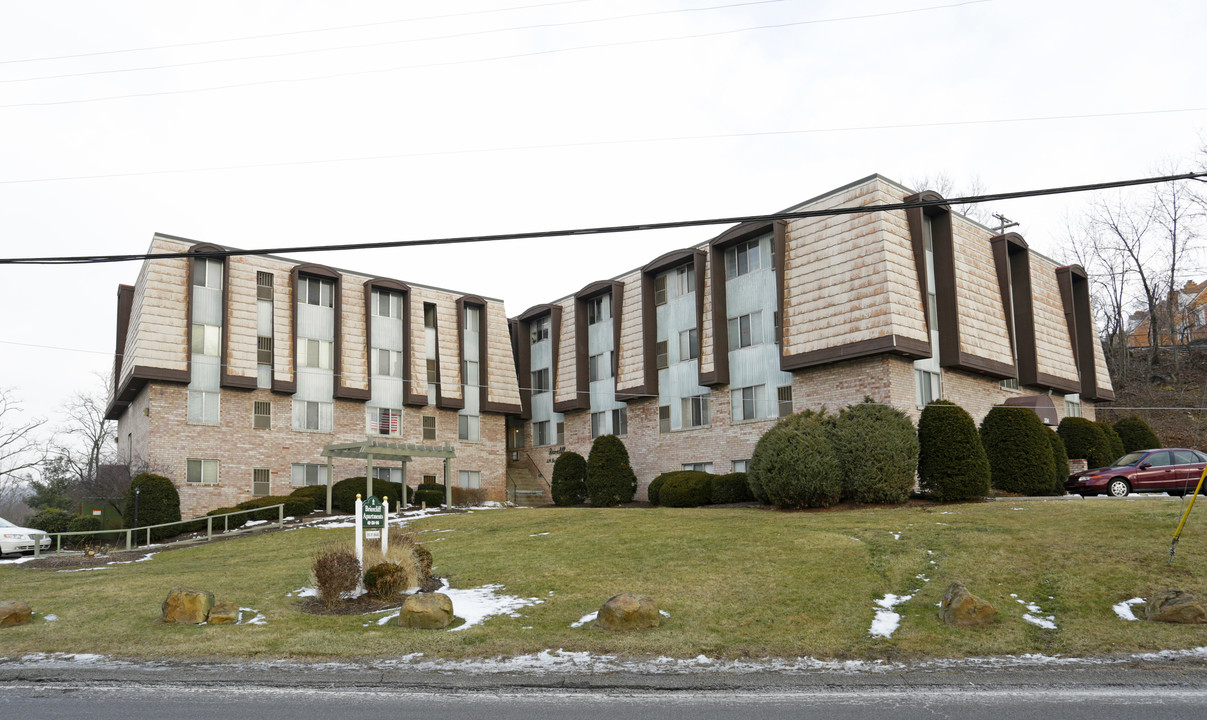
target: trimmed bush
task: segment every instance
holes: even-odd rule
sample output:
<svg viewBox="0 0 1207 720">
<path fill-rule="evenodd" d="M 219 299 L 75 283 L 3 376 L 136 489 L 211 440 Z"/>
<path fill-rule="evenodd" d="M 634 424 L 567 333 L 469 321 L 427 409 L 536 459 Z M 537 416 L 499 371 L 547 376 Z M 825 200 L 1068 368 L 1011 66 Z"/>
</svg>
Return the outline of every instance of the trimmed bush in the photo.
<svg viewBox="0 0 1207 720">
<path fill-rule="evenodd" d="M 637 489 L 637 479 L 631 467 L 628 453 L 622 441 L 614 435 L 609 434 L 596 438 L 589 453 L 585 478 L 588 497 L 592 505 L 598 507 L 611 507 L 632 501 Z"/>
<path fill-rule="evenodd" d="M 388 599 L 404 588 L 408 580 L 408 573 L 403 567 L 397 564 L 388 562 L 381 562 L 371 567 L 364 573 L 363 580 L 364 586 L 367 591 L 379 599 Z"/>
<path fill-rule="evenodd" d="M 1095 421 L 1094 424 L 1100 428 L 1105 436 L 1110 446 L 1111 456 L 1110 462 L 1113 462 L 1126 454 L 1125 446 L 1118 434 L 1110 424 L 1104 421 Z"/>
<path fill-rule="evenodd" d="M 290 494 L 291 497 L 308 497 L 314 500 L 314 509 L 318 511 L 325 511 L 326 505 L 326 495 L 327 489 L 326 485 L 309 485 L 295 488 Z M 332 511 L 337 510 L 333 502 Z"/>
<path fill-rule="evenodd" d="M 351 514 L 355 513 L 355 505 L 356 495 L 360 494 L 364 501 L 366 490 L 366 480 L 364 476 L 343 479 L 332 486 L 332 509 Z M 380 497 L 384 496 L 388 497 L 391 504 L 403 497 L 405 491 L 409 497 L 409 488 L 404 490 L 405 485 L 375 479 L 373 485 L 374 494 Z M 321 486 L 314 487 L 323 487 L 324 493 L 321 500 L 316 502 L 316 506 L 321 504 L 325 509 L 325 487 Z"/>
<path fill-rule="evenodd" d="M 289 495 L 291 496 L 263 496 L 238 503 L 235 508 L 242 509 L 248 509 L 267 508 L 274 505 L 284 504 L 284 516 L 299 518 L 314 512 L 315 500 L 309 497 Z M 260 521 L 276 521 L 278 517 L 278 511 L 275 507 L 255 513 L 250 514 L 250 519 Z"/>
<path fill-rule="evenodd" d="M 660 504 L 660 490 L 667 478 L 671 473 L 663 473 L 652 480 L 647 488 L 647 497 L 650 503 L 656 506 Z"/>
<path fill-rule="evenodd" d="M 1090 469 L 1108 466 L 1117 457 L 1113 457 L 1109 441 L 1099 426 L 1086 418 L 1076 417 L 1066 417 L 1060 422 L 1057 431 L 1064 443 L 1068 457 L 1072 459 L 1085 459 Z"/>
<path fill-rule="evenodd" d="M 421 483 L 413 493 L 413 504 L 418 505 L 426 502 L 426 507 L 437 507 L 443 505 L 445 498 L 445 489 L 443 484 L 437 483 Z"/>
<path fill-rule="evenodd" d="M 1141 417 L 1132 415 L 1121 419 L 1114 424 L 1114 429 L 1122 441 L 1125 453 L 1162 447 L 1161 440 L 1147 423 Z"/>
<path fill-rule="evenodd" d="M 67 532 L 70 524 L 75 517 L 71 512 L 57 508 L 47 507 L 26 518 L 22 523 L 27 527 L 49 533 Z"/>
<path fill-rule="evenodd" d="M 224 518 L 215 518 L 213 522 L 213 532 L 221 532 L 225 529 L 229 530 L 233 530 L 243 526 L 250 520 L 251 513 L 243 513 Z M 222 508 L 217 508 L 206 513 L 207 516 L 216 516 L 236 512 L 241 509 L 234 507 L 226 507 Z M 194 524 L 190 524 L 189 531 L 204 531 L 206 528 L 206 522 L 201 522 L 198 528 L 194 530 Z"/>
<path fill-rule="evenodd" d="M 662 506 L 669 507 L 696 507 L 709 504 L 711 501 L 713 476 L 707 472 L 697 471 L 681 471 L 664 474 L 665 480 L 659 491 L 659 501 Z"/>
<path fill-rule="evenodd" d="M 728 474 L 712 476 L 711 500 L 712 504 L 722 504 L 748 502 L 754 499 L 750 491 L 747 473 L 743 472 L 736 472 Z"/>
<path fill-rule="evenodd" d="M 1052 481 L 1055 472 L 1051 445 L 1046 436 L 1042 422 L 1034 411 L 1025 407 L 999 405 L 990 409 L 980 427 L 980 435 L 990 467 L 992 487 L 1005 492 L 1023 495 L 1052 495 Z"/>
<path fill-rule="evenodd" d="M 587 499 L 587 492 L 585 480 L 587 463 L 585 459 L 578 453 L 570 451 L 560 454 L 554 464 L 552 473 L 551 492 L 554 504 L 561 506 L 582 504 Z"/>
<path fill-rule="evenodd" d="M 783 419 L 765 433 L 756 446 L 751 461 L 748 476 L 752 492 L 759 498 L 760 493 L 777 506 L 789 508 L 812 507 L 827 507 L 839 501 L 842 485 L 842 467 L 823 422 L 823 415 L 807 411 Z"/>
<path fill-rule="evenodd" d="M 103 529 L 100 517 L 89 515 L 77 515 L 71 518 L 67 526 L 67 532 L 87 532 L 100 533 Z M 69 544 L 76 547 L 85 546 L 103 539 L 102 535 L 80 535 L 78 536 L 70 536 L 63 538 L 64 544 Z"/>
<path fill-rule="evenodd" d="M 345 545 L 328 545 L 319 549 L 313 557 L 312 574 L 320 601 L 327 607 L 332 607 L 339 601 L 342 594 L 354 591 L 362 578 L 360 565 L 353 550 Z"/>
<path fill-rule="evenodd" d="M 135 527 L 135 508 L 136 490 L 138 490 L 138 508 L 137 527 L 181 521 L 179 494 L 173 482 L 166 477 L 149 473 L 144 473 L 137 476 L 132 480 L 126 495 L 123 516 L 124 527 L 128 528 Z M 171 527 L 151 529 L 151 538 L 154 542 L 182 533 L 182 527 Z"/>
<path fill-rule="evenodd" d="M 893 407 L 872 402 L 870 398 L 861 403 L 845 408 L 830 424 L 830 438 L 843 470 L 842 498 L 863 504 L 874 503 L 902 504 L 906 502 L 914 486 L 919 453 L 917 431 L 912 422 L 905 414 Z"/>
<path fill-rule="evenodd" d="M 937 400 L 926 406 L 920 416 L 918 426 L 919 449 L 918 476 L 921 490 L 937 501 L 944 502 L 959 501 L 988 496 L 990 488 L 990 466 L 973 419 L 962 407 L 945 400 Z"/>
<path fill-rule="evenodd" d="M 1054 473 L 1051 490 L 1052 495 L 1066 495 L 1065 483 L 1069 475 L 1069 459 L 1062 440 L 1054 429 L 1045 426 L 1045 428 L 1052 451 Z"/>
</svg>

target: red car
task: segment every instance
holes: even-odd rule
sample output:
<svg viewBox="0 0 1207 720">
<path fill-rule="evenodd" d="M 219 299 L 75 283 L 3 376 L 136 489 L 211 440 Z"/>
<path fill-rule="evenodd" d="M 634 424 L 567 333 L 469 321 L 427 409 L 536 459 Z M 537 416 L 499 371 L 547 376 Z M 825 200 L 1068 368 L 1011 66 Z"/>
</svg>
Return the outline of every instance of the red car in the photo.
<svg viewBox="0 0 1207 720">
<path fill-rule="evenodd" d="M 1177 448 L 1160 448 L 1129 453 L 1106 467 L 1087 470 L 1068 477 L 1065 485 L 1067 492 L 1087 496 L 1104 493 L 1116 497 L 1123 497 L 1132 492 L 1167 492 L 1172 495 L 1181 495 L 1194 492 L 1207 462 L 1207 454 L 1193 449 Z M 1202 493 L 1207 494 L 1206 486 Z"/>
</svg>

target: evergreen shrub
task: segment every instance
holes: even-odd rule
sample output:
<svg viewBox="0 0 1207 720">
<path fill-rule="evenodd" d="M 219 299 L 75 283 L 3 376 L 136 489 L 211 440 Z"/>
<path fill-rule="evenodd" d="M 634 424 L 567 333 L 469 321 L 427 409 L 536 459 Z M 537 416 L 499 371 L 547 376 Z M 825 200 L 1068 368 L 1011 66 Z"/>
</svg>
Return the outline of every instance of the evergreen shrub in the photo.
<svg viewBox="0 0 1207 720">
<path fill-rule="evenodd" d="M 1113 462 L 1126 454 L 1125 446 L 1121 438 L 1115 430 L 1112 425 L 1104 421 L 1095 421 L 1094 424 L 1100 428 L 1105 436 L 1110 446 L 1111 458 L 1110 462 Z"/>
<path fill-rule="evenodd" d="M 628 452 L 623 443 L 617 436 L 609 434 L 596 438 L 588 455 L 585 479 L 588 498 L 594 507 L 609 507 L 631 502 L 637 490 L 637 480 L 631 466 Z"/>
<path fill-rule="evenodd" d="M 990 488 L 990 465 L 972 417 L 961 407 L 949 401 L 937 400 L 926 406 L 920 416 L 918 426 L 919 449 L 918 464 L 918 477 L 921 490 L 937 501 L 946 502 L 966 500 L 988 496 Z"/>
<path fill-rule="evenodd" d="M 149 473 L 144 473 L 137 476 L 132 480 L 126 495 L 123 516 L 124 527 L 129 528 L 134 527 L 136 490 L 138 490 L 138 527 L 181 521 L 179 494 L 173 482 L 166 477 Z M 151 540 L 157 541 L 179 534 L 183 529 L 178 526 L 151 529 Z"/>
<path fill-rule="evenodd" d="M 998 405 L 992 408 L 981 423 L 980 435 L 990 467 L 992 487 L 1005 492 L 1023 495 L 1052 495 L 1052 483 L 1055 471 L 1051 444 L 1045 434 L 1042 422 L 1034 411 L 1026 407 Z"/>
<path fill-rule="evenodd" d="M 225 529 L 233 530 L 243 526 L 249 521 L 251 513 L 242 513 L 224 518 L 216 517 L 213 521 L 213 532 L 220 533 Z M 238 507 L 225 507 L 212 510 L 206 513 L 207 516 L 216 516 L 239 511 Z M 187 529 L 192 532 L 206 530 L 206 522 L 191 522 Z"/>
<path fill-rule="evenodd" d="M 552 472 L 551 493 L 553 502 L 557 505 L 563 506 L 583 504 L 587 497 L 587 491 L 585 482 L 587 462 L 580 454 L 568 450 L 557 457 Z"/>
<path fill-rule="evenodd" d="M 785 508 L 826 507 L 839 502 L 843 478 L 842 467 L 823 421 L 823 414 L 806 411 L 783 419 L 763 435 L 757 444 L 751 460 L 748 476 L 751 489 L 756 497 Z"/>
<path fill-rule="evenodd" d="M 418 505 L 425 503 L 428 508 L 442 506 L 445 501 L 445 486 L 440 483 L 421 483 L 413 493 L 412 500 L 413 504 Z"/>
<path fill-rule="evenodd" d="M 326 505 L 327 489 L 326 485 L 310 485 L 294 488 L 290 494 L 291 497 L 308 497 L 314 500 L 314 510 L 325 511 Z M 333 510 L 338 509 L 333 505 Z"/>
<path fill-rule="evenodd" d="M 71 518 L 67 526 L 66 532 L 85 532 L 100 533 L 103 528 L 100 517 L 89 515 L 77 515 Z M 97 535 L 80 535 L 78 536 L 69 536 L 63 539 L 65 545 L 84 546 L 100 541 L 105 536 Z"/>
<path fill-rule="evenodd" d="M 1049 494 L 1056 495 L 1066 495 L 1065 483 L 1070 473 L 1068 456 L 1063 442 L 1056 431 L 1052 428 L 1045 426 L 1045 430 L 1052 450 L 1053 466 L 1054 471 L 1051 489 Z"/>
<path fill-rule="evenodd" d="M 753 499 L 750 490 L 747 473 L 743 472 L 734 472 L 724 475 L 716 475 L 712 477 L 711 500 L 712 504 L 723 504 L 748 502 Z"/>
<path fill-rule="evenodd" d="M 364 573 L 363 580 L 365 589 L 374 596 L 380 599 L 388 599 L 404 588 L 408 581 L 408 573 L 401 565 L 389 562 L 381 562 L 371 567 Z"/>
<path fill-rule="evenodd" d="M 1147 423 L 1141 417 L 1133 415 L 1121 419 L 1114 424 L 1114 429 L 1122 441 L 1125 453 L 1162 447 L 1161 440 Z"/>
<path fill-rule="evenodd" d="M 1068 457 L 1072 459 L 1085 459 L 1090 469 L 1108 466 L 1114 459 L 1109 441 L 1099 426 L 1086 418 L 1076 417 L 1066 417 L 1060 422 L 1057 431 L 1064 443 Z"/>
<path fill-rule="evenodd" d="M 830 438 L 842 467 L 843 477 L 842 498 L 858 503 L 906 503 L 914 486 L 919 452 L 917 431 L 912 422 L 905 414 L 893 407 L 875 403 L 869 398 L 863 402 L 844 409 L 829 424 Z"/>
<path fill-rule="evenodd" d="M 273 505 L 284 504 L 284 516 L 289 517 L 300 518 L 310 514 L 314 511 L 315 500 L 310 497 L 289 495 L 291 496 L 262 496 L 238 503 L 235 508 L 242 509 L 248 509 L 267 508 L 259 512 L 249 514 L 250 520 L 265 521 L 275 521 L 279 518 L 277 508 L 266 509 Z"/>
<path fill-rule="evenodd" d="M 700 471 L 679 471 L 664 474 L 665 479 L 658 493 L 660 505 L 667 507 L 696 507 L 709 504 L 711 500 L 713 475 L 709 473 Z"/>
<path fill-rule="evenodd" d="M 23 524 L 27 527 L 49 533 L 67 532 L 70 524 L 75 517 L 72 513 L 58 508 L 47 507 L 24 519 Z"/>
<path fill-rule="evenodd" d="M 364 501 L 366 490 L 366 480 L 364 476 L 342 479 L 332 486 L 332 509 L 351 514 L 355 513 L 355 501 L 358 493 Z M 375 479 L 373 483 L 373 492 L 378 497 L 387 496 L 392 507 L 405 493 L 409 496 L 409 489 L 401 483 L 396 483 Z M 316 506 L 325 506 L 326 499 L 324 486 L 314 486 L 323 488 L 322 500 L 316 501 Z"/>
</svg>

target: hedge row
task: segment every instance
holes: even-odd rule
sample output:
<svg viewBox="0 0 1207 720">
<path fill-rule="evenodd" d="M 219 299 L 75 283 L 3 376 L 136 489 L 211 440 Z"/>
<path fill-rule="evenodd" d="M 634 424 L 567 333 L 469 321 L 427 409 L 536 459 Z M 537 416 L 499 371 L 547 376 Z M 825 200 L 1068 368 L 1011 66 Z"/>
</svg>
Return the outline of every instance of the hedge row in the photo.
<svg viewBox="0 0 1207 720">
<path fill-rule="evenodd" d="M 753 497 L 750 493 L 747 473 L 737 472 L 724 475 L 715 475 L 701 471 L 679 470 L 664 473 L 655 478 L 647 488 L 647 495 L 651 504 L 669 507 L 694 507 L 711 504 L 725 504 L 751 501 Z"/>
</svg>

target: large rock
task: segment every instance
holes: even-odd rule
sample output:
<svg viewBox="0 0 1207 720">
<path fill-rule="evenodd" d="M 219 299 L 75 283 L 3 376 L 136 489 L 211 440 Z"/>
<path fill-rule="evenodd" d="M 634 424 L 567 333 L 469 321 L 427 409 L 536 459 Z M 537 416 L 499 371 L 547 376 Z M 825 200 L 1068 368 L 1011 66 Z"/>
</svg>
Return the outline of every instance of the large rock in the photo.
<svg viewBox="0 0 1207 720">
<path fill-rule="evenodd" d="M 172 588 L 161 606 L 163 622 L 174 624 L 198 624 L 205 623 L 214 604 L 214 597 L 211 592 L 178 586 Z"/>
<path fill-rule="evenodd" d="M 610 631 L 623 631 L 659 627 L 661 618 L 657 605 L 651 598 L 631 593 L 621 593 L 609 599 L 600 609 L 597 614 L 596 626 Z"/>
<path fill-rule="evenodd" d="M 973 626 L 983 626 L 989 624 L 995 620 L 998 612 L 990 603 L 981 598 L 970 593 L 961 582 L 953 582 L 948 588 L 942 601 L 939 616 L 948 625 L 964 627 Z"/>
<path fill-rule="evenodd" d="M 454 620 L 452 599 L 441 593 L 417 593 L 406 598 L 399 616 L 398 624 L 404 627 L 423 629 L 444 629 Z"/>
<path fill-rule="evenodd" d="M 31 622 L 32 618 L 32 610 L 26 601 L 5 601 L 0 603 L 0 628 L 17 626 Z"/>
<path fill-rule="evenodd" d="M 1191 594 L 1177 589 L 1171 589 L 1159 593 L 1148 601 L 1145 611 L 1145 618 L 1150 621 L 1184 624 L 1202 624 L 1207 623 L 1207 612 L 1202 603 Z"/>
<path fill-rule="evenodd" d="M 240 609 L 238 604 L 226 602 L 217 604 L 213 606 L 208 615 L 208 624 L 213 625 L 237 624 L 240 616 Z"/>
</svg>

